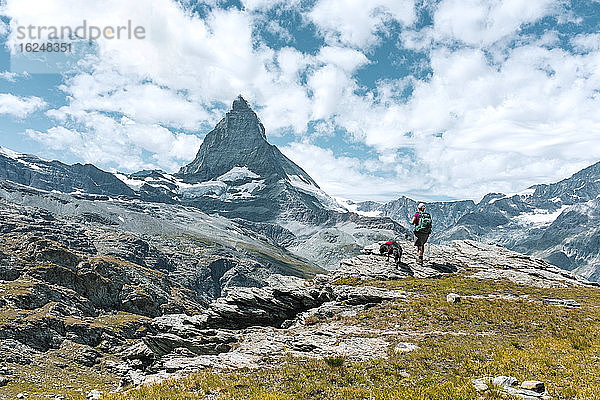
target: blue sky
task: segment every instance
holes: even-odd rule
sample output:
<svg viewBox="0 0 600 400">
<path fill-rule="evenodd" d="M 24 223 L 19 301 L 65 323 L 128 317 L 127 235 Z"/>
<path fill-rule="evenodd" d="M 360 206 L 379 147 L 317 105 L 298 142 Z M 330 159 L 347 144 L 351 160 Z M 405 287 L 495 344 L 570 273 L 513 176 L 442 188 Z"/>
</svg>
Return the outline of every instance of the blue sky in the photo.
<svg viewBox="0 0 600 400">
<path fill-rule="evenodd" d="M 266 127 L 268 139 L 312 175 L 324 190 L 335 196 L 356 200 L 390 200 L 405 194 L 413 198 L 442 200 L 471 198 L 477 200 L 487 192 L 518 192 L 533 184 L 559 180 L 600 159 L 600 1 L 537 0 L 533 2 L 517 0 L 267 0 L 213 1 L 135 0 L 130 1 L 4 0 L 0 7 L 0 146 L 66 162 L 90 162 L 104 169 L 130 172 L 151 167 L 173 172 L 193 158 L 204 136 L 223 115 L 239 92 L 251 102 Z M 77 54 L 57 58 L 70 66 L 30 61 L 20 54 L 17 26 L 80 26 L 83 20 L 100 27 L 125 24 L 129 19 L 148 33 L 143 40 L 72 41 Z"/>
</svg>

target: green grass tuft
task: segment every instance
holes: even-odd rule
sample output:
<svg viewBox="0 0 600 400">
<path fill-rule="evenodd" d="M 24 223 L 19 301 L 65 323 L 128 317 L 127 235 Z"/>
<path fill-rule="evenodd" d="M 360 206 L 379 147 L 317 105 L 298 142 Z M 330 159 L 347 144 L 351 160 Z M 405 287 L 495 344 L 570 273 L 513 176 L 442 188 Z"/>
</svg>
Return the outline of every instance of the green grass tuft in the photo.
<svg viewBox="0 0 600 400">
<path fill-rule="evenodd" d="M 330 367 L 340 367 L 344 364 L 345 360 L 345 357 L 341 356 L 328 356 L 323 358 L 326 364 Z"/>
</svg>

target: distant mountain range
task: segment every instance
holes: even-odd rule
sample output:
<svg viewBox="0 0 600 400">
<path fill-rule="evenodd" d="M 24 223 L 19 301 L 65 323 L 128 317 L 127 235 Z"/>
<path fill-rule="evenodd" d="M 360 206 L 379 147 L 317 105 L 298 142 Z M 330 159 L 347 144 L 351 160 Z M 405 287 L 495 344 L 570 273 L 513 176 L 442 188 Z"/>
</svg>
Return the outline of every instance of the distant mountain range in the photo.
<svg viewBox="0 0 600 400">
<path fill-rule="evenodd" d="M 519 193 L 507 195 L 500 193 L 489 193 L 478 203 L 471 201 L 437 202 L 428 203 L 427 208 L 434 218 L 433 242 L 442 242 L 459 239 L 469 239 L 496 243 L 516 251 L 540 257 L 564 269 L 573 271 L 591 280 L 600 281 L 600 163 L 596 163 L 557 183 L 535 185 Z M 356 212 L 389 217 L 408 228 L 410 219 L 417 205 L 416 201 L 405 197 L 386 203 L 366 202 L 350 204 Z"/>
<path fill-rule="evenodd" d="M 378 240 L 401 237 L 411 233 L 410 219 L 418 202 L 405 196 L 387 203 L 349 201 L 342 204 L 324 192 L 310 176 L 266 140 L 265 130 L 257 115 L 241 96 L 233 102 L 232 108 L 205 138 L 194 160 L 173 175 L 156 169 L 127 174 L 105 172 L 89 164 L 68 165 L 14 152 L 0 147 L 0 178 L 33 188 L 69 194 L 75 198 L 101 201 L 111 199 L 133 200 L 194 207 L 205 213 L 220 215 L 245 228 L 262 235 L 270 242 L 325 268 L 335 268 L 341 259 L 358 253 L 362 247 Z M 516 194 L 489 193 L 478 204 L 470 200 L 428 203 L 428 208 L 434 219 L 433 242 L 467 239 L 497 243 L 510 249 L 540 257 L 562 268 L 576 272 L 591 280 L 600 281 L 600 226 L 599 222 L 600 162 L 556 183 L 536 185 Z"/>
</svg>

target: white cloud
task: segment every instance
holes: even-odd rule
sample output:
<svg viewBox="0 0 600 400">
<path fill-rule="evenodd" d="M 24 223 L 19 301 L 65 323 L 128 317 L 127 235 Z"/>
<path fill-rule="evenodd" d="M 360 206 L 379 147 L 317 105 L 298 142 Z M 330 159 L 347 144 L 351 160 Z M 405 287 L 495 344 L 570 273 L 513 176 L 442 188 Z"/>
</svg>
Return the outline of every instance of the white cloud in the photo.
<svg viewBox="0 0 600 400">
<path fill-rule="evenodd" d="M 202 107 L 170 89 L 149 83 L 133 82 L 121 78 L 123 77 L 111 71 L 88 74 L 79 74 L 67 82 L 64 89 L 73 99 L 69 105 L 51 113 L 50 115 L 64 118 L 68 114 L 77 115 L 88 110 L 120 113 L 143 124 L 161 124 L 172 127 L 191 130 L 200 128 L 204 121 L 211 119 L 211 115 Z"/>
<path fill-rule="evenodd" d="M 406 26 L 413 24 L 416 19 L 415 5 L 414 0 L 376 0 L 367 2 L 360 0 L 319 0 L 311 11 L 306 15 L 309 20 L 314 23 L 329 44 L 337 45 L 338 44 L 347 45 L 358 48 L 369 48 L 378 42 L 377 32 L 386 31 L 385 24 L 392 19 Z"/>
<path fill-rule="evenodd" d="M 39 97 L 21 97 L 8 93 L 0 93 L 0 114 L 8 114 L 20 118 L 24 118 L 36 111 L 41 109 L 47 106 L 47 103 Z"/>
<path fill-rule="evenodd" d="M 370 62 L 362 52 L 352 49 L 340 47 L 325 46 L 320 49 L 318 54 L 317 59 L 325 64 L 335 65 L 348 73 L 352 73 L 358 68 L 364 66 Z"/>
<path fill-rule="evenodd" d="M 331 150 L 322 148 L 312 144 L 294 142 L 280 149 L 289 158 L 304 169 L 326 193 L 339 197 L 357 201 L 368 200 L 384 200 L 400 196 L 404 193 L 415 191 L 413 186 L 414 180 L 407 179 L 403 176 L 385 178 L 368 172 L 365 162 L 349 157 L 336 157 Z"/>
<path fill-rule="evenodd" d="M 593 33 L 591 34 L 580 34 L 571 39 L 571 43 L 577 50 L 585 52 L 592 51 L 600 51 L 600 33 Z"/>
<path fill-rule="evenodd" d="M 545 16 L 557 13 L 562 2 L 558 0 L 537 0 L 533 1 L 511 0 L 444 0 L 439 3 L 434 15 L 434 28 L 433 33 L 437 40 L 451 39 L 460 41 L 472 45 L 489 45 L 505 37 L 516 33 L 522 25 L 536 21 Z"/>
<path fill-rule="evenodd" d="M 331 65 L 326 65 L 313 73 L 308 80 L 308 85 L 311 89 L 313 94 L 312 103 L 313 108 L 312 119 L 317 120 L 327 118 L 339 112 L 339 102 L 347 96 L 351 95 L 355 86 L 344 71 Z"/>
<path fill-rule="evenodd" d="M 56 127 L 52 127 L 45 132 L 41 132 L 30 129 L 26 129 L 26 134 L 31 138 L 42 143 L 51 149 L 56 150 L 62 150 L 66 148 L 73 149 L 80 149 L 85 146 L 85 141 L 84 136 L 80 133 L 61 126 Z"/>
<path fill-rule="evenodd" d="M 87 131 L 79 131 L 59 126 L 51 128 L 44 132 L 29 129 L 25 132 L 29 137 L 45 145 L 54 150 L 66 150 L 81 158 L 86 162 L 114 165 L 119 169 L 129 170 L 152 169 L 158 168 L 173 171 L 178 169 L 183 160 L 188 160 L 194 157 L 202 141 L 195 136 L 172 132 L 162 126 L 138 124 L 126 118 L 118 122 L 113 119 L 98 113 L 89 113 L 85 115 Z M 141 158 L 143 150 L 154 154 L 151 160 L 145 161 Z"/>
<path fill-rule="evenodd" d="M 272 20 L 267 23 L 266 28 L 267 31 L 276 36 L 281 40 L 286 43 L 290 43 L 294 41 L 294 39 L 290 32 L 279 23 L 274 20 Z"/>
</svg>

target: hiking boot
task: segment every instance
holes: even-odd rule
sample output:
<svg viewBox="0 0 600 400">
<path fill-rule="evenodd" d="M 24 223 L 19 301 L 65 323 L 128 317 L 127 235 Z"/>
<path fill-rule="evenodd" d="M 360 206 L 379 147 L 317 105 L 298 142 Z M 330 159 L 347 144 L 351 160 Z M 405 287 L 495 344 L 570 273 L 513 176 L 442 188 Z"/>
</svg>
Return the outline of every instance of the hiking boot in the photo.
<svg viewBox="0 0 600 400">
<path fill-rule="evenodd" d="M 422 256 L 417 258 L 417 263 L 422 266 L 423 264 L 423 258 Z"/>
</svg>

